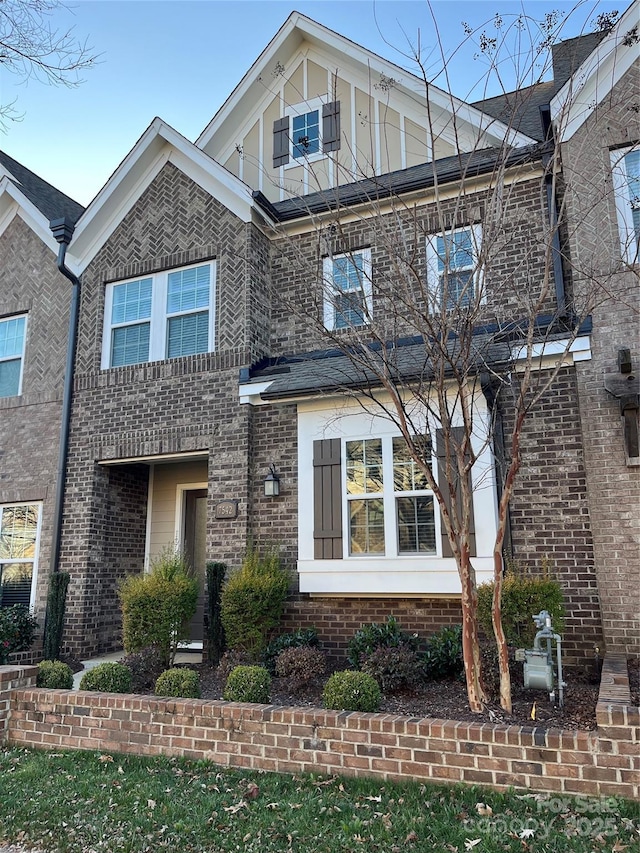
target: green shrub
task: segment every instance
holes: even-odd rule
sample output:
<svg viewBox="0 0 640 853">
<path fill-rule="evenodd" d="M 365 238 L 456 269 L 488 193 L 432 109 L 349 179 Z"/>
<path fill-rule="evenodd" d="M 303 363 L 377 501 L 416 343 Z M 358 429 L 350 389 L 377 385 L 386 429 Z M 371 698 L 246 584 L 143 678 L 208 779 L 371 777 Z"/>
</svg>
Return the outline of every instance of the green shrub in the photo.
<svg viewBox="0 0 640 853">
<path fill-rule="evenodd" d="M 264 664 L 271 674 L 275 673 L 275 669 L 276 659 L 284 649 L 303 647 L 307 646 L 314 647 L 318 645 L 318 638 L 316 629 L 313 627 L 306 629 L 299 629 L 295 632 L 282 634 L 276 637 L 269 642 L 265 650 L 263 657 Z"/>
<path fill-rule="evenodd" d="M 104 662 L 91 669 L 86 671 L 82 677 L 80 684 L 80 690 L 117 693 L 130 693 L 132 688 L 132 679 L 130 670 L 120 662 Z"/>
<path fill-rule="evenodd" d="M 326 657 L 319 649 L 309 646 L 299 646 L 284 649 L 277 657 L 275 667 L 277 676 L 286 680 L 289 688 L 294 692 L 300 689 L 315 679 L 321 677 L 326 672 Z"/>
<path fill-rule="evenodd" d="M 43 650 L 46 660 L 57 660 L 60 653 L 64 623 L 67 590 L 70 579 L 69 573 L 63 572 L 54 572 L 50 577 L 47 601 L 43 641 Z"/>
<path fill-rule="evenodd" d="M 45 660 L 39 663 L 36 683 L 38 687 L 53 689 L 73 689 L 73 674 L 71 668 L 65 663 L 55 660 Z"/>
<path fill-rule="evenodd" d="M 26 605 L 16 604 L 8 607 L 0 608 L 0 664 L 6 664 L 10 653 L 28 650 L 33 643 L 38 624 Z"/>
<path fill-rule="evenodd" d="M 427 640 L 424 658 L 424 666 L 427 677 L 433 679 L 443 679 L 457 676 L 463 671 L 462 627 L 457 625 L 449 627 L 444 627 Z"/>
<path fill-rule="evenodd" d="M 380 646 L 369 654 L 361 657 L 361 670 L 374 678 L 385 693 L 390 693 L 419 683 L 424 678 L 424 669 L 417 651 L 409 645 L 403 644 L 395 647 Z"/>
<path fill-rule="evenodd" d="M 546 573 L 541 576 L 524 574 L 516 568 L 506 574 L 503 581 L 502 600 L 502 622 L 507 644 L 519 647 L 532 647 L 537 629 L 531 616 L 545 610 L 549 612 L 554 630 L 558 633 L 562 633 L 565 614 L 562 591 L 559 583 Z M 491 614 L 494 583 L 489 583 L 478 586 L 478 616 L 480 624 L 488 638 L 492 639 L 494 635 Z"/>
<path fill-rule="evenodd" d="M 241 648 L 248 652 L 253 660 L 258 660 L 266 645 L 269 632 L 279 623 L 288 589 L 288 579 L 277 552 L 273 550 L 261 557 L 256 549 L 247 555 L 241 568 L 230 576 L 222 590 L 221 614 L 228 648 Z"/>
<path fill-rule="evenodd" d="M 207 620 L 208 658 L 212 666 L 218 665 L 224 652 L 225 646 L 224 629 L 221 616 L 221 596 L 224 578 L 227 570 L 226 564 L 221 562 L 206 562 L 207 611 Z"/>
<path fill-rule="evenodd" d="M 348 660 L 352 667 L 359 669 L 363 658 L 369 655 L 376 649 L 380 647 L 392 647 L 407 646 L 415 649 L 418 640 L 417 635 L 411 635 L 400 630 L 398 623 L 394 616 L 390 615 L 384 623 L 372 623 L 363 625 L 349 642 L 348 647 Z"/>
<path fill-rule="evenodd" d="M 178 645 L 182 641 L 188 639 L 189 621 L 195 613 L 198 595 L 198 583 L 182 556 L 173 549 L 167 549 L 152 563 L 150 573 L 128 576 L 120 586 L 119 593 L 123 616 L 123 636 L 125 652 L 132 653 L 153 645 L 159 648 L 164 668 L 173 664 Z"/>
<path fill-rule="evenodd" d="M 133 692 L 141 692 L 149 689 L 153 687 L 158 677 L 163 671 L 163 664 L 162 655 L 156 646 L 149 646 L 137 652 L 134 652 L 121 658 L 120 663 L 124 664 L 131 672 L 132 680 L 132 688 Z"/>
<path fill-rule="evenodd" d="M 264 667 L 252 665 L 253 666 L 238 666 L 230 673 L 225 686 L 223 697 L 226 701 L 259 703 L 264 704 L 269 703 L 269 694 L 271 683 L 271 676 Z"/>
<path fill-rule="evenodd" d="M 324 688 L 323 695 L 324 706 L 329 709 L 366 712 L 375 712 L 379 709 L 381 698 L 381 692 L 377 681 L 370 675 L 365 672 L 348 670 L 334 673 L 328 680 Z"/>
<path fill-rule="evenodd" d="M 199 674 L 194 670 L 187 668 L 173 668 L 163 672 L 158 678 L 155 685 L 155 694 L 160 696 L 190 698 L 200 698 L 201 693 L 200 688 L 200 681 Z"/>
</svg>

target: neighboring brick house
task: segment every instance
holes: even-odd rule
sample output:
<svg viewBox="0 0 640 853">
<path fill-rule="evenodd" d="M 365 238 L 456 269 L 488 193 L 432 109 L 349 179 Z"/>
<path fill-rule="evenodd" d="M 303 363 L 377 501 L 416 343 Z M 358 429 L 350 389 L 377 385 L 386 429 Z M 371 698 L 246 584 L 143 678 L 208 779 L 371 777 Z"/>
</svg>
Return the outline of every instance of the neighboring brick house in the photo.
<svg viewBox="0 0 640 853">
<path fill-rule="evenodd" d="M 58 245 L 49 228 L 49 220 L 67 216 L 73 224 L 79 218 L 83 208 L 11 158 L 0 151 L 0 574 L 0 601 L 3 606 L 19 603 L 30 605 L 42 616 L 45 607 L 56 494 L 60 425 L 71 284 L 58 271 L 56 261 Z"/>
<path fill-rule="evenodd" d="M 472 106 L 431 88 L 428 127 L 423 86 L 412 75 L 294 12 L 194 145 L 157 118 L 78 221 L 66 262 L 83 281 L 60 566 L 71 573 L 64 646 L 82 656 L 119 648 L 121 642 L 117 582 L 177 540 L 201 574 L 208 558 L 238 566 L 249 543 L 281 546 L 292 576 L 287 625 L 316 625 L 323 641 L 338 652 L 359 624 L 394 613 L 406 628 L 424 634 L 459 618 L 459 580 L 432 494 L 398 442 L 399 430 L 375 413 L 366 393 L 370 379 L 327 343 L 351 335 L 364 340 L 381 318 L 395 342 L 403 378 L 415 378 L 425 366 L 425 351 L 408 317 L 393 309 L 402 294 L 379 283 L 397 281 L 389 244 L 400 234 L 415 266 L 419 297 L 436 304 L 446 296 L 447 275 L 457 284 L 456 300 L 480 297 L 479 257 L 490 258 L 491 279 L 480 303 L 485 328 L 511 322 L 525 290 L 544 278 L 549 210 L 546 203 L 544 127 L 532 119 L 567 80 L 580 57 L 557 79 L 516 99 L 516 113 L 507 114 L 508 98 Z M 612 602 L 604 559 L 597 565 L 592 526 L 597 513 L 585 462 L 585 422 L 592 350 L 588 322 L 566 353 L 557 320 L 564 287 L 576 286 L 565 262 L 540 310 L 542 332 L 548 336 L 541 374 L 563 353 L 559 377 L 526 424 L 523 435 L 523 469 L 511 506 L 511 546 L 518 563 L 535 567 L 546 557 L 564 587 L 568 608 L 566 647 L 570 656 L 588 658 L 602 642 L 600 600 Z M 473 439 L 480 463 L 472 469 L 475 564 L 480 581 L 492 577 L 497 490 L 493 453 L 478 432 Z M 480 431 L 491 415 L 479 388 L 472 407 Z M 273 465 L 281 481 L 278 498 L 264 496 L 264 480 Z M 419 429 L 432 431 L 434 459 L 438 456 L 438 425 L 422 413 Z M 499 184 L 502 214 L 493 218 Z M 191 638 L 202 641 L 202 623 L 197 623 Z M 363 474 L 376 484 L 362 488 Z"/>
</svg>

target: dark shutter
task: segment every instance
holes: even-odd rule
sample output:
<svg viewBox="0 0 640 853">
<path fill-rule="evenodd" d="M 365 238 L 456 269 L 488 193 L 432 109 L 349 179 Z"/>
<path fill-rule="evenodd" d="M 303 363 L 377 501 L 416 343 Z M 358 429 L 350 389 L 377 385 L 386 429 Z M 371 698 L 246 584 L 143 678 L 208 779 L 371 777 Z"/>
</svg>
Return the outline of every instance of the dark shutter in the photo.
<svg viewBox="0 0 640 853">
<path fill-rule="evenodd" d="M 276 168 L 285 165 L 289 162 L 289 117 L 284 117 L 274 122 L 273 135 L 273 167 Z"/>
<path fill-rule="evenodd" d="M 313 462 L 314 470 L 313 489 L 314 511 L 314 559 L 342 559 L 342 520 L 341 445 L 340 438 L 313 441 Z"/>
<path fill-rule="evenodd" d="M 322 113 L 322 128 L 323 154 L 340 149 L 340 101 L 334 101 L 323 106 Z"/>
<path fill-rule="evenodd" d="M 436 452 L 438 464 L 438 481 L 447 509 L 451 510 L 449 486 L 446 482 L 446 467 L 444 435 L 443 430 L 436 430 Z M 443 522 L 441 526 L 442 552 L 443 557 L 452 557 L 453 554 Z M 470 541 L 470 556 L 476 556 L 476 547 L 475 528 L 472 502 L 471 508 Z M 456 444 L 463 440 L 464 432 L 464 427 L 452 427 L 451 431 L 452 439 Z M 456 483 L 455 493 L 459 515 L 461 511 L 461 495 Z M 452 453 L 451 471 L 457 479 L 458 473 L 455 458 Z M 471 472 L 468 472 L 469 485 L 471 489 Z"/>
</svg>

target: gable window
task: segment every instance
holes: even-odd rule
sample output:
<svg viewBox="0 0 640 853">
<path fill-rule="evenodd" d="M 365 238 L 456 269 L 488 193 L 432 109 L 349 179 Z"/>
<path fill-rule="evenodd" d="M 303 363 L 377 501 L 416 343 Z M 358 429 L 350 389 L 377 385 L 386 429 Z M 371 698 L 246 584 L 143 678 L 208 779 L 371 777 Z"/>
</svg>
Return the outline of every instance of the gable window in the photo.
<svg viewBox="0 0 640 853">
<path fill-rule="evenodd" d="M 21 392 L 23 367 L 26 335 L 26 315 L 0 319 L 0 397 L 18 396 Z"/>
<path fill-rule="evenodd" d="M 478 266 L 481 241 L 481 227 L 476 225 L 432 235 L 427 238 L 427 279 L 433 307 L 439 309 L 444 305 L 447 311 L 468 307 L 475 303 L 480 285 Z"/>
<path fill-rule="evenodd" d="M 38 502 L 27 504 L 13 504 L 0 506 L 0 606 L 7 607 L 16 604 L 32 606 L 34 598 L 41 506 Z"/>
<path fill-rule="evenodd" d="M 102 369 L 214 351 L 214 306 L 215 262 L 159 273 L 148 277 L 107 285 L 105 297 L 105 317 L 102 362 Z"/>
<path fill-rule="evenodd" d="M 394 556 L 406 554 L 436 554 L 436 530 L 434 496 L 428 487 L 426 477 L 410 455 L 405 439 L 401 437 L 386 437 L 345 441 L 345 478 L 346 512 L 348 523 L 348 552 L 351 556 L 364 554 Z M 430 458 L 430 447 L 426 451 Z"/>
<path fill-rule="evenodd" d="M 360 327 L 367 324 L 372 312 L 371 253 L 370 248 L 325 258 L 323 264 L 324 324 L 329 331 Z"/>
<path fill-rule="evenodd" d="M 615 199 L 618 221 L 622 258 L 629 263 L 638 263 L 640 248 L 640 150 L 619 149 L 611 152 L 612 171 Z"/>
<path fill-rule="evenodd" d="M 273 133 L 273 167 L 294 166 L 305 160 L 313 160 L 340 148 L 340 101 L 327 102 L 327 97 L 312 99 L 306 102 L 288 107 L 284 116 L 274 122 Z"/>
</svg>

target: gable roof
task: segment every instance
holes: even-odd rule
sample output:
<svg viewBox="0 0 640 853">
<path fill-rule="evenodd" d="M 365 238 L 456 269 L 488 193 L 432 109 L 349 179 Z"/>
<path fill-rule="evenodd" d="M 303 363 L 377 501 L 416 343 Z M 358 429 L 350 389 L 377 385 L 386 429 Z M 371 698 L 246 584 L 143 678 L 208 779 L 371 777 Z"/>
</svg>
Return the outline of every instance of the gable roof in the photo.
<svg viewBox="0 0 640 853">
<path fill-rule="evenodd" d="M 595 45 L 591 52 L 573 72 L 551 101 L 551 113 L 556 129 L 556 134 L 559 141 L 570 139 L 610 93 L 614 87 L 638 62 L 640 38 L 640 0 L 633 0 L 613 29 Z"/>
<path fill-rule="evenodd" d="M 6 176 L 19 188 L 22 193 L 49 221 L 55 219 L 64 217 L 69 219 L 75 224 L 84 210 L 83 206 L 73 200 L 5 153 L 0 150 L 0 177 Z"/>
<path fill-rule="evenodd" d="M 402 93 L 419 105 L 425 102 L 425 84 L 421 78 L 328 28 L 297 12 L 293 12 L 273 38 L 196 140 L 196 146 L 209 150 L 212 156 L 218 156 L 223 145 L 215 138 L 224 134 L 224 126 L 235 128 L 250 113 L 257 110 L 268 92 L 264 80 L 271 77 L 275 65 L 283 66 L 304 41 L 343 64 L 347 61 L 361 70 L 366 80 L 374 73 L 393 79 L 393 89 Z M 533 142 L 531 138 L 514 130 L 495 117 L 487 114 L 438 87 L 429 86 L 430 102 L 448 112 L 455 112 L 459 118 L 500 138 L 508 138 L 513 145 L 525 145 Z"/>
<path fill-rule="evenodd" d="M 77 275 L 84 270 L 119 224 L 132 208 L 166 163 L 170 162 L 204 189 L 213 195 L 243 222 L 251 222 L 256 207 L 251 197 L 251 189 L 239 179 L 161 119 L 156 117 L 90 204 L 78 221 L 67 259 L 69 266 Z"/>
</svg>

